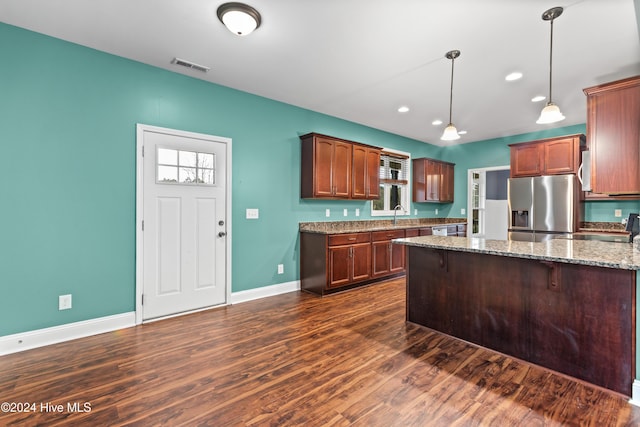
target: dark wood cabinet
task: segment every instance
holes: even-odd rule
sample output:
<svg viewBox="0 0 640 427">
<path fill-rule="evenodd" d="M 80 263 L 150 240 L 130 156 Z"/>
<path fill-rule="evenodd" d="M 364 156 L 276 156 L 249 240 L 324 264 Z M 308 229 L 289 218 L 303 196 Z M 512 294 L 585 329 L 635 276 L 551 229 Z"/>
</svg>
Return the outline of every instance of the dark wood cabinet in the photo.
<svg viewBox="0 0 640 427">
<path fill-rule="evenodd" d="M 449 203 L 453 202 L 454 182 L 454 164 L 433 159 L 427 158 L 418 158 L 412 160 L 413 170 L 413 202 L 430 202 Z"/>
<path fill-rule="evenodd" d="M 352 198 L 357 199 L 378 199 L 380 190 L 379 180 L 380 170 L 380 158 L 381 152 L 379 149 L 355 144 L 352 149 L 353 150 L 352 173 Z"/>
<path fill-rule="evenodd" d="M 580 155 L 585 143 L 585 135 L 577 134 L 560 137 L 551 138 L 523 143 L 509 145 L 510 149 L 510 157 L 511 177 L 522 177 L 548 175 L 577 173 L 580 165 Z"/>
<path fill-rule="evenodd" d="M 408 250 L 407 273 L 407 320 L 575 377 L 629 396 L 635 371 L 635 271 L 461 252 L 410 246 Z"/>
<path fill-rule="evenodd" d="M 312 133 L 300 137 L 302 145 L 301 152 L 301 198 L 338 199 L 377 199 L 379 195 L 379 163 L 381 150 L 379 148 L 320 134 Z"/>
<path fill-rule="evenodd" d="M 354 233 L 352 234 L 329 235 L 328 240 L 328 265 L 329 279 L 327 285 L 329 288 L 340 287 L 360 281 L 366 280 L 371 277 L 371 256 L 370 233 Z"/>
<path fill-rule="evenodd" d="M 371 233 L 372 257 L 372 276 L 375 277 L 387 276 L 391 274 L 400 273 L 404 272 L 405 266 L 405 246 L 394 244 L 390 240 L 405 237 L 405 230 L 388 230 L 386 231 L 377 231 Z"/>
<path fill-rule="evenodd" d="M 591 156 L 591 185 L 593 193 L 598 193 L 612 195 L 637 195 L 640 199 L 640 156 L 640 75 L 630 78 L 584 89 L 587 99 L 587 143 Z"/>
</svg>

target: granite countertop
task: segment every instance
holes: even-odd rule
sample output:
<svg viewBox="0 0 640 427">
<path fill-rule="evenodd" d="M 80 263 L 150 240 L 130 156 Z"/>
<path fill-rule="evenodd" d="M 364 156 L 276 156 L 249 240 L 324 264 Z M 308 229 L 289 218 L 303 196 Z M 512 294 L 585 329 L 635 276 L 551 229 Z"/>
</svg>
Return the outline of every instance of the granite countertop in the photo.
<svg viewBox="0 0 640 427">
<path fill-rule="evenodd" d="M 373 220 L 351 221 L 304 222 L 299 223 L 299 231 L 303 232 L 323 234 L 336 234 L 388 230 L 426 227 L 448 225 L 466 224 L 466 219 L 462 218 L 415 218 L 413 219 L 398 219 L 397 224 L 393 225 L 393 220 Z"/>
<path fill-rule="evenodd" d="M 432 236 L 417 237 L 400 239 L 394 239 L 393 242 L 410 246 L 424 247 L 457 251 L 478 253 L 511 257 L 535 259 L 585 265 L 631 270 L 640 270 L 640 250 L 634 249 L 632 243 L 618 243 L 595 241 L 578 241 L 563 239 L 554 239 L 543 242 L 529 242 L 493 240 L 479 238 Z"/>
</svg>

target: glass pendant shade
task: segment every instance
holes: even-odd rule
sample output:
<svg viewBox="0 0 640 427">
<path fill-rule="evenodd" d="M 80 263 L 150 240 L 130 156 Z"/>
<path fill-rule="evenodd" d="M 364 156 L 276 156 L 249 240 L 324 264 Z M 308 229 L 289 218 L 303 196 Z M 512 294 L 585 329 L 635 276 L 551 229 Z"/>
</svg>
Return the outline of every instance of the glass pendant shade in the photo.
<svg viewBox="0 0 640 427">
<path fill-rule="evenodd" d="M 441 135 L 441 140 L 447 141 L 451 141 L 460 139 L 460 136 L 455 126 L 451 123 L 449 123 L 449 125 L 445 128 L 442 137 Z"/>
<path fill-rule="evenodd" d="M 536 122 L 538 124 L 546 124 L 558 122 L 564 120 L 565 116 L 561 112 L 559 108 L 555 103 L 549 102 L 546 107 L 544 107 L 540 115 L 540 116 Z"/>
<path fill-rule="evenodd" d="M 232 33 L 241 36 L 245 36 L 251 33 L 260 26 L 261 20 L 260 14 L 250 6 L 240 3 L 225 3 L 219 7 L 217 13 L 220 20 Z"/>
</svg>

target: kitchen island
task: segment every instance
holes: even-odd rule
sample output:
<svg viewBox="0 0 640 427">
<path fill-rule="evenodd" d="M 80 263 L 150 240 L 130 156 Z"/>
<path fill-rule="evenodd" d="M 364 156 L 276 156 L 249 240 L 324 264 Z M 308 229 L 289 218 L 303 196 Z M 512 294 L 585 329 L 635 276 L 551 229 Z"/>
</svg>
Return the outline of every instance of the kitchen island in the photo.
<svg viewBox="0 0 640 427">
<path fill-rule="evenodd" d="M 640 266 L 640 253 L 629 244 L 592 241 L 552 240 L 541 242 L 496 241 L 477 238 L 426 236 L 393 240 L 395 244 L 407 245 L 407 320 L 459 338 L 557 371 L 631 397 L 636 362 L 635 351 L 636 276 Z"/>
</svg>

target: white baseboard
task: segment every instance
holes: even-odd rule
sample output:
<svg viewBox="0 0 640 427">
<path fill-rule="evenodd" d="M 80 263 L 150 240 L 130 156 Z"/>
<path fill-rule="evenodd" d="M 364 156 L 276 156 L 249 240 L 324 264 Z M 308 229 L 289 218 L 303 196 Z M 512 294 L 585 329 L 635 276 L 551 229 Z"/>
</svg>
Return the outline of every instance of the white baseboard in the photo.
<svg viewBox="0 0 640 427">
<path fill-rule="evenodd" d="M 47 328 L 4 336 L 0 337 L 0 356 L 76 339 L 113 331 L 120 329 L 136 326 L 135 312 L 120 314 Z M 262 298 L 300 290 L 300 281 L 294 281 L 243 291 L 231 293 L 231 304 L 236 304 Z"/>
<path fill-rule="evenodd" d="M 632 386 L 632 395 L 630 401 L 629 399 L 629 403 L 634 405 L 636 406 L 640 406 L 640 380 L 636 379 L 634 379 Z"/>
<path fill-rule="evenodd" d="M 236 304 L 262 298 L 300 290 L 300 281 L 292 281 L 273 285 L 232 293 L 230 304 Z"/>
<path fill-rule="evenodd" d="M 84 337 L 90 336 L 125 328 L 135 326 L 135 312 L 129 312 L 120 314 L 66 324 L 58 326 L 0 337 L 0 356 L 58 343 Z"/>
</svg>

